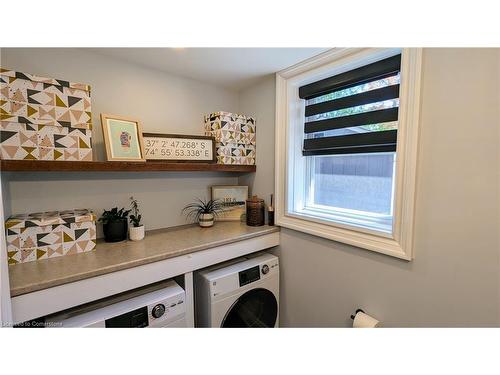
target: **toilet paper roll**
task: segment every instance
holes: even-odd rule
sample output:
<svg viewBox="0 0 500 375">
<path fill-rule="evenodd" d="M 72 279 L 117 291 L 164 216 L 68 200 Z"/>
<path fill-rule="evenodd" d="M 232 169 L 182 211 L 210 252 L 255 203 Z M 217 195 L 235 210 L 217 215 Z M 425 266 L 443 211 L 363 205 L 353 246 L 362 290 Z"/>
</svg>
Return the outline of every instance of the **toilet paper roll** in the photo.
<svg viewBox="0 0 500 375">
<path fill-rule="evenodd" d="M 353 324 L 353 328 L 375 328 L 380 327 L 380 322 L 376 319 L 367 314 L 366 314 L 362 312 L 357 312 L 354 318 Z"/>
</svg>

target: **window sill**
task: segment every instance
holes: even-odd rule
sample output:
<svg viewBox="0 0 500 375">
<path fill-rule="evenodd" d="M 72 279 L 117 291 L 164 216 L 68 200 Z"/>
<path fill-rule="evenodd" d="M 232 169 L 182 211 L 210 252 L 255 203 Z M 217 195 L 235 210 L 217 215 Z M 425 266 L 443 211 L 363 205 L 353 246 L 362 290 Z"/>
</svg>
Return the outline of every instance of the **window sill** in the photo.
<svg viewBox="0 0 500 375">
<path fill-rule="evenodd" d="M 375 232 L 362 228 L 350 229 L 346 226 L 336 223 L 325 223 L 317 219 L 297 214 L 287 214 L 277 218 L 277 224 L 280 226 L 323 238 L 378 252 L 387 255 L 393 256 L 405 260 L 411 260 L 411 257 L 404 250 L 401 243 L 395 240 L 391 235 L 379 232 Z"/>
<path fill-rule="evenodd" d="M 365 232 L 367 233 L 391 238 L 392 234 L 392 217 L 384 215 L 371 214 L 358 211 L 338 209 L 333 210 L 328 207 L 316 205 L 314 206 L 308 206 L 301 210 L 288 214 L 307 220 L 318 222 L 322 224 L 333 226 L 337 226 L 348 229 Z"/>
</svg>

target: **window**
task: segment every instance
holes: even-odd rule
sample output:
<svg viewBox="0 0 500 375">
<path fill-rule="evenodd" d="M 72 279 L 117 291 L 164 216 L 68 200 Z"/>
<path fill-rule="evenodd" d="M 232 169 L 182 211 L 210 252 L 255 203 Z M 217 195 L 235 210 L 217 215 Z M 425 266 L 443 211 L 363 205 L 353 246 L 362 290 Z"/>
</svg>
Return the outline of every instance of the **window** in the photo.
<svg viewBox="0 0 500 375">
<path fill-rule="evenodd" d="M 335 49 L 277 74 L 277 120 L 276 143 L 277 196 L 276 207 L 278 224 L 287 227 L 406 259 L 411 259 L 411 251 L 418 122 L 420 49 Z"/>
<path fill-rule="evenodd" d="M 299 97 L 305 100 L 304 137 L 303 155 L 306 159 L 305 189 L 306 195 L 303 207 L 296 209 L 307 215 L 387 233 L 392 233 L 393 199 L 393 185 L 399 100 L 400 64 L 401 54 L 396 55 L 322 80 L 299 87 Z"/>
</svg>

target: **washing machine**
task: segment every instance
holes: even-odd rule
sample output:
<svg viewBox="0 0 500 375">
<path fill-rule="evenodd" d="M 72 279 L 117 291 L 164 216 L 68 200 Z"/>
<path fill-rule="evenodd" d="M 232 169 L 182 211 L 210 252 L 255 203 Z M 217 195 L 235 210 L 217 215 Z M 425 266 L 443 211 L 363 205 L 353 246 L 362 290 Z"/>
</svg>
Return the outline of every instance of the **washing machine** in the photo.
<svg viewBox="0 0 500 375">
<path fill-rule="evenodd" d="M 278 327 L 279 321 L 279 262 L 276 256 L 266 253 L 259 253 L 243 257 L 196 272 L 194 276 L 195 290 L 196 326 L 201 327 L 208 327 L 237 328 L 250 327 L 254 328 L 261 327 Z"/>
<path fill-rule="evenodd" d="M 127 292 L 49 316 L 44 319 L 46 327 L 63 328 L 84 328 L 88 327 L 105 328 L 176 328 L 187 327 L 186 314 L 185 292 L 174 280 L 168 280 Z"/>
</svg>

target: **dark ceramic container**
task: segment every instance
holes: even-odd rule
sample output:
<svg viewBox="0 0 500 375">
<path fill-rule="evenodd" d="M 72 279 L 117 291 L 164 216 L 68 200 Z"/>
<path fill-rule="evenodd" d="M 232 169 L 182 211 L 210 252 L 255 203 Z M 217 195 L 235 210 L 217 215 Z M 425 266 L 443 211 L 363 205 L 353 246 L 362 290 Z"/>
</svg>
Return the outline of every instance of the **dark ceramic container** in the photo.
<svg viewBox="0 0 500 375">
<path fill-rule="evenodd" d="M 106 243 L 107 242 L 116 242 L 123 241 L 127 239 L 127 228 L 128 230 L 127 220 L 123 219 L 125 220 L 110 221 L 106 224 L 103 225 L 103 230 Z"/>
</svg>

